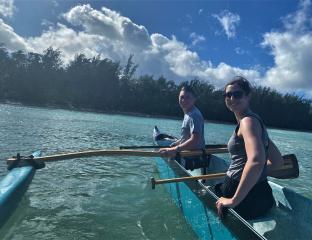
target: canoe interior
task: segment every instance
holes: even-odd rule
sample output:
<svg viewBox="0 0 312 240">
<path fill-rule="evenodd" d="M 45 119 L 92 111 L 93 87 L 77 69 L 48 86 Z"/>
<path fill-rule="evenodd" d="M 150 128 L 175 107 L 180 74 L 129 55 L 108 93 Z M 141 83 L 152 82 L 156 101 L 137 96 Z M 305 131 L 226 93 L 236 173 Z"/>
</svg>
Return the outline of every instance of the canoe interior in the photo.
<svg viewBox="0 0 312 240">
<path fill-rule="evenodd" d="M 218 217 L 216 212 L 215 203 L 217 198 L 210 188 L 205 186 L 198 181 L 187 181 L 189 182 L 171 183 L 165 185 L 175 203 L 181 210 L 186 220 L 200 239 L 225 239 L 223 240 L 232 239 L 265 239 L 260 235 L 244 220 L 237 214 L 231 210 L 231 214 L 228 214 L 228 217 L 222 221 Z M 161 158 L 156 158 L 156 161 L 159 172 L 161 178 L 168 178 L 189 176 L 191 174 L 187 171 L 182 167 L 176 161 L 168 160 Z"/>
<path fill-rule="evenodd" d="M 247 222 L 231 209 L 225 219 L 221 222 L 217 217 L 215 203 L 217 198 L 213 192 L 213 186 L 224 179 L 217 180 L 208 180 L 203 184 L 198 181 L 175 183 L 167 184 L 167 188 L 176 203 L 181 209 L 186 219 L 198 236 L 202 239 L 305 239 L 312 239 L 311 235 L 312 217 L 312 200 L 300 195 L 289 189 L 281 186 L 271 181 L 268 182 L 271 185 L 276 204 L 265 216 Z M 161 178 L 168 178 L 190 176 L 196 176 L 201 174 L 201 170 L 188 171 L 175 161 L 158 158 L 157 163 Z M 216 156 L 212 156 L 207 173 L 215 173 L 226 172 L 229 163 L 225 159 Z M 155 145 L 164 146 L 169 145 L 173 142 L 171 138 L 158 139 L 160 132 L 156 126 L 153 131 L 153 137 Z"/>
<path fill-rule="evenodd" d="M 272 208 L 266 215 L 260 218 L 248 221 L 257 232 L 268 239 L 311 239 L 310 228 L 312 225 L 312 200 L 305 197 L 285 187 L 283 187 L 271 181 L 269 183 L 273 191 L 273 195 L 276 203 L 276 207 Z M 212 157 L 210 167 L 207 171 L 208 173 L 225 172 L 228 167 L 228 162 L 223 159 L 216 156 Z M 209 186 L 213 186 L 221 180 L 217 180 L 213 181 L 209 181 L 205 184 Z M 192 175 L 199 175 L 198 171 L 188 172 Z"/>
<path fill-rule="evenodd" d="M 311 239 L 312 213 L 312 200 L 304 197 L 287 188 L 283 187 L 270 181 L 276 203 L 276 207 L 272 209 L 263 217 L 246 222 L 240 217 L 237 220 L 234 210 L 234 215 L 230 214 L 221 222 L 215 213 L 215 199 L 212 187 L 223 179 L 216 180 L 206 181 L 204 185 L 198 181 L 187 182 L 183 183 L 175 183 L 167 184 L 167 188 L 176 203 L 181 209 L 186 219 L 200 239 Z M 199 169 L 192 171 L 187 171 L 175 161 L 158 158 L 156 162 L 160 173 L 160 178 L 167 178 L 189 176 L 195 176 L 201 174 Z M 228 162 L 216 156 L 212 156 L 209 168 L 206 173 L 214 173 L 223 172 L 228 168 Z"/>
<path fill-rule="evenodd" d="M 300 195 L 293 191 L 287 188 L 270 181 L 270 184 L 272 188 L 274 197 L 276 201 L 276 206 L 267 213 L 264 217 L 250 221 L 252 225 L 259 233 L 263 235 L 268 239 L 312 239 L 311 233 L 312 219 L 312 200 Z"/>
</svg>

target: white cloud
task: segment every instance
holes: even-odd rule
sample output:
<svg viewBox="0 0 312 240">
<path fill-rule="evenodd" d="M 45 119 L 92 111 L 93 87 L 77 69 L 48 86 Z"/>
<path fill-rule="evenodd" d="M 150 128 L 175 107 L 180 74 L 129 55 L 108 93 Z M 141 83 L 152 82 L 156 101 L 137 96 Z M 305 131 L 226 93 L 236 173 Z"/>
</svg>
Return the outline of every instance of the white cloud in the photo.
<svg viewBox="0 0 312 240">
<path fill-rule="evenodd" d="M 282 32 L 274 31 L 264 34 L 264 38 L 262 45 L 271 49 L 271 53 L 274 58 L 275 65 L 266 72 L 263 80 L 263 84 L 273 87 L 281 91 L 286 91 L 290 92 L 297 91 L 307 91 L 312 97 L 312 45 L 311 16 L 308 15 L 311 11 L 311 1 L 302 1 L 299 8 L 295 13 L 291 14 L 284 18 L 285 30 Z"/>
<path fill-rule="evenodd" d="M 73 8 L 68 12 L 64 14 L 64 18 L 73 25 L 82 27 L 87 34 L 100 35 L 111 40 L 118 41 L 122 41 L 127 43 L 131 47 L 135 47 L 139 46 L 141 49 L 149 45 L 150 43 L 149 35 L 147 30 L 144 26 L 135 24 L 128 18 L 122 16 L 118 13 L 102 6 L 101 12 L 92 8 L 88 3 L 87 5 L 77 6 Z"/>
<path fill-rule="evenodd" d="M 201 75 L 206 76 L 200 71 L 205 71 L 207 67 L 211 66 L 210 62 L 201 61 L 197 53 L 190 51 L 184 43 L 177 40 L 174 36 L 170 39 L 160 34 L 155 33 L 150 35 L 144 26 L 138 25 L 134 23 L 128 18 L 122 16 L 116 12 L 106 8 L 102 8 L 101 11 L 93 9 L 90 5 L 83 5 L 72 8 L 62 16 L 71 24 L 82 29 L 81 31 L 76 31 L 62 24 L 58 24 L 54 27 L 51 27 L 40 36 L 27 39 L 28 45 L 40 52 L 51 46 L 60 49 L 64 55 L 64 61 L 67 62 L 78 52 L 84 53 L 87 57 L 91 57 L 100 53 L 102 57 L 107 57 L 119 61 L 124 61 L 128 58 L 130 54 L 134 54 L 134 61 L 139 64 L 139 74 L 152 74 L 156 76 L 163 75 L 170 79 L 173 79 L 178 81 L 185 80 Z M 204 37 L 194 33 L 192 36 L 194 44 L 204 40 Z"/>
<path fill-rule="evenodd" d="M 30 51 L 32 50 L 27 44 L 24 38 L 20 37 L 19 35 L 15 33 L 13 28 L 5 23 L 0 17 L 0 43 L 3 43 L 8 49 L 17 50 L 21 50 Z"/>
<path fill-rule="evenodd" d="M 217 19 L 222 26 L 224 31 L 228 38 L 228 39 L 231 38 L 235 37 L 236 33 L 236 25 L 237 27 L 240 21 L 240 16 L 237 14 L 232 13 L 227 10 L 225 10 L 218 14 L 214 14 L 213 17 L 217 18 Z"/>
<path fill-rule="evenodd" d="M 7 17 L 12 17 L 14 12 L 14 0 L 0 0 L 0 16 Z"/>
<path fill-rule="evenodd" d="M 50 27 L 48 26 L 54 26 L 54 23 L 46 19 L 43 19 L 41 23 L 42 26 Z"/>
<path fill-rule="evenodd" d="M 206 38 L 202 35 L 197 34 L 194 32 L 193 31 L 190 35 L 190 37 L 192 41 L 192 46 L 194 46 L 201 42 L 207 41 L 206 40 Z"/>
<path fill-rule="evenodd" d="M 162 75 L 169 79 L 177 81 L 189 80 L 194 77 L 208 81 L 220 88 L 235 75 L 243 75 L 250 80 L 275 88 L 280 91 L 292 91 L 296 89 L 312 93 L 312 83 L 311 79 L 312 73 L 312 37 L 308 27 L 311 22 L 308 9 L 311 1 L 304 1 L 297 12 L 284 18 L 285 32 L 272 31 L 264 34 L 263 46 L 270 49 L 276 65 L 266 71 L 259 69 L 259 65 L 249 69 L 234 67 L 222 62 L 215 65 L 210 60 L 202 60 L 195 51 L 190 50 L 187 45 L 174 36 L 168 37 L 158 33 L 149 34 L 146 28 L 133 22 L 119 13 L 104 7 L 100 10 L 93 9 L 90 5 L 81 5 L 74 7 L 62 15 L 67 22 L 63 24 L 58 23 L 54 24 L 49 23 L 49 28 L 37 37 L 24 38 L 15 33 L 13 28 L 0 19 L 0 42 L 4 42 L 9 49 L 16 50 L 34 51 L 41 53 L 50 46 L 61 50 L 65 63 L 69 62 L 78 53 L 84 53 L 88 58 L 99 54 L 103 58 L 108 58 L 124 63 L 130 54 L 134 54 L 134 61 L 139 65 L 138 74 L 150 74 L 158 77 Z M 206 40 L 203 36 L 194 33 L 190 35 L 194 45 Z M 242 48 L 236 48 L 237 53 L 242 53 Z"/>
<path fill-rule="evenodd" d="M 241 55 L 249 54 L 249 51 L 245 50 L 244 49 L 240 47 L 236 47 L 234 50 L 236 54 Z"/>
<path fill-rule="evenodd" d="M 188 49 L 187 45 L 180 41 L 174 36 L 170 38 L 158 33 L 149 34 L 145 27 L 134 23 L 130 19 L 123 16 L 116 12 L 106 8 L 102 8 L 101 11 L 93 9 L 90 5 L 75 6 L 62 16 L 79 31 L 63 24 L 58 23 L 54 26 L 50 26 L 41 36 L 25 39 L 15 34 L 13 29 L 4 23 L 0 24 L 0 33 L 6 31 L 7 41 L 5 41 L 6 45 L 12 50 L 29 50 L 41 53 L 50 46 L 60 49 L 63 55 L 64 61 L 66 64 L 78 53 L 83 53 L 88 57 L 92 57 L 98 55 L 118 61 L 125 62 L 130 54 L 134 54 L 134 61 L 139 65 L 138 74 L 151 74 L 157 77 L 163 75 L 167 78 L 177 81 L 189 80 L 196 77 L 207 81 L 221 88 L 226 81 L 234 75 L 243 74 L 247 77 L 254 78 L 259 76 L 256 70 L 246 70 L 238 68 L 233 68 L 225 63 L 221 63 L 215 68 L 210 61 L 205 61 L 201 60 L 197 53 Z M 194 33 L 189 36 L 193 39 L 194 44 L 205 40 L 203 36 Z M 6 38 L 3 33 L 0 37 L 1 41 Z"/>
<path fill-rule="evenodd" d="M 108 56 L 113 58 L 110 54 L 109 50 L 110 46 L 108 41 L 102 37 L 98 35 L 93 35 L 87 34 L 83 32 L 77 32 L 72 29 L 65 26 L 66 25 L 59 24 L 55 27 L 49 27 L 49 30 L 44 32 L 40 37 L 36 37 L 27 39 L 27 44 L 37 51 L 41 53 L 50 46 L 57 48 L 61 50 L 64 58 L 64 62 L 67 63 L 78 53 L 83 53 L 88 57 L 92 57 L 98 55 L 101 51 L 106 52 Z M 105 45 L 106 49 L 102 49 L 101 48 L 99 52 L 98 49 Z"/>
<path fill-rule="evenodd" d="M 303 32 L 307 30 L 311 30 L 312 24 L 312 20 L 310 15 L 311 13 L 311 0 L 301 0 L 299 4 L 299 10 L 295 13 L 290 14 L 283 18 L 284 25 L 287 30 L 293 32 Z"/>
</svg>

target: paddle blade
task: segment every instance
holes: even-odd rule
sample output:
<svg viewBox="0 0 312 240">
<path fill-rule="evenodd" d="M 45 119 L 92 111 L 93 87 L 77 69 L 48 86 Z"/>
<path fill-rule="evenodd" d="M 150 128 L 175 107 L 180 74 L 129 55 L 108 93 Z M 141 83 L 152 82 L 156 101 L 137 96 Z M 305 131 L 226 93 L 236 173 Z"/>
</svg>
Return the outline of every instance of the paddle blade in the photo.
<svg viewBox="0 0 312 240">
<path fill-rule="evenodd" d="M 297 159 L 295 155 L 293 154 L 283 155 L 284 162 L 283 166 L 281 168 L 274 170 L 270 173 L 269 174 L 270 177 L 272 177 L 280 179 L 286 179 L 297 178 L 299 175 L 299 167 Z"/>
</svg>

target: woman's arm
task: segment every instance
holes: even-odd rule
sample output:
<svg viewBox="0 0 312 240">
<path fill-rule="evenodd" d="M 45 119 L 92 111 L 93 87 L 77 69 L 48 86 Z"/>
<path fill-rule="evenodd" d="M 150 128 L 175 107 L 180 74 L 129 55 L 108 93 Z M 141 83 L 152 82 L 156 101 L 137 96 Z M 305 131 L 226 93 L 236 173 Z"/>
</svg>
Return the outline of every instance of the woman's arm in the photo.
<svg viewBox="0 0 312 240">
<path fill-rule="evenodd" d="M 232 198 L 225 198 L 221 197 L 216 203 L 218 211 L 220 215 L 222 207 L 235 207 L 246 197 L 248 193 L 257 182 L 261 174 L 266 160 L 265 157 L 265 152 L 261 137 L 262 129 L 259 121 L 250 117 L 246 117 L 241 120 L 239 133 L 244 139 L 247 156 L 247 161 L 244 168 L 239 184 L 235 193 Z"/>
<path fill-rule="evenodd" d="M 251 189 L 257 182 L 261 174 L 266 160 L 265 157 L 265 151 L 261 137 L 262 135 L 262 129 L 259 121 L 251 117 L 247 117 L 241 120 L 240 128 L 241 132 L 240 132 L 244 139 L 245 144 L 245 148 L 247 156 L 247 161 L 245 166 L 236 192 L 233 197 L 233 201 L 238 204 L 246 197 L 248 193 Z"/>
<path fill-rule="evenodd" d="M 269 176 L 271 171 L 281 167 L 282 166 L 284 161 L 280 152 L 276 145 L 272 142 L 274 141 L 269 140 L 268 153 L 267 168 L 268 174 Z"/>
</svg>

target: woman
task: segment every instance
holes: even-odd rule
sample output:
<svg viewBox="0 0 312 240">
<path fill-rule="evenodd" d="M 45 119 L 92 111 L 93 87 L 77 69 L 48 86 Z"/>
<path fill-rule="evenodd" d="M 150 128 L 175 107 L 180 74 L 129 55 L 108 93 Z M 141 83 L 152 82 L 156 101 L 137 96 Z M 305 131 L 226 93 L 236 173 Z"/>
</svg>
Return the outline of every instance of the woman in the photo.
<svg viewBox="0 0 312 240">
<path fill-rule="evenodd" d="M 227 108 L 235 114 L 238 124 L 228 143 L 228 147 L 231 158 L 231 162 L 225 179 L 223 183 L 216 186 L 215 191 L 220 197 L 216 204 L 219 216 L 222 217 L 222 209 L 227 206 L 235 209 L 240 215 L 246 219 L 254 218 L 262 215 L 268 211 L 274 204 L 274 200 L 271 188 L 267 181 L 267 165 L 269 144 L 272 144 L 273 153 L 277 156 L 279 152 L 274 144 L 270 141 L 265 127 L 260 117 L 256 114 L 252 112 L 249 106 L 251 91 L 250 83 L 245 78 L 238 76 L 225 86 L 224 95 Z M 270 163 L 275 162 L 270 159 Z"/>
</svg>

